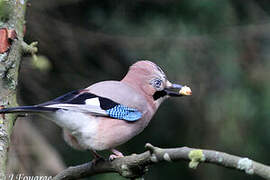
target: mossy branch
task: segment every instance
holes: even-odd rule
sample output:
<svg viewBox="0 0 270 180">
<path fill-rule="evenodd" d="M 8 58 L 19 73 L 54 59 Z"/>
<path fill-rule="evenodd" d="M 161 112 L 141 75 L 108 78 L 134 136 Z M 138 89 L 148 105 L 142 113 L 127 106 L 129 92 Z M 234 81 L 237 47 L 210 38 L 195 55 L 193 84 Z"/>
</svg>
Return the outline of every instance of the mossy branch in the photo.
<svg viewBox="0 0 270 180">
<path fill-rule="evenodd" d="M 0 54 L 0 106 L 17 106 L 16 97 L 16 92 L 18 73 L 19 66 L 21 58 L 22 50 L 23 29 L 25 21 L 24 19 L 25 13 L 26 4 L 26 0 L 22 1 L 12 0 L 8 0 L 6 5 L 10 11 L 8 11 L 9 15 L 6 15 L 7 19 L 5 17 L 3 22 L 0 19 L 0 28 L 4 28 L 11 29 L 15 30 L 17 37 L 12 43 L 11 48 L 7 52 Z M 11 132 L 12 132 L 13 124 L 15 122 L 16 116 L 11 114 L 4 117 L 6 118 L 0 117 L 0 174 L 3 175 L 7 172 L 6 171 L 7 153 L 9 145 Z"/>
<path fill-rule="evenodd" d="M 86 163 L 78 166 L 70 167 L 63 171 L 53 178 L 53 180 L 73 180 L 77 179 L 91 176 L 102 173 L 109 173 L 111 172 L 118 173 L 124 177 L 134 179 L 142 176 L 146 172 L 147 166 L 161 162 L 174 162 L 184 160 L 190 162 L 188 167 L 195 169 L 201 163 L 210 163 L 225 167 L 234 169 L 242 171 L 249 175 L 257 175 L 261 177 L 266 179 L 270 179 L 270 167 L 247 158 L 240 157 L 217 151 L 211 150 L 197 149 L 186 147 L 174 148 L 170 148 L 166 149 L 155 147 L 148 143 L 145 147 L 149 150 L 140 154 L 135 154 L 116 159 L 114 161 L 104 160 L 93 162 Z"/>
</svg>

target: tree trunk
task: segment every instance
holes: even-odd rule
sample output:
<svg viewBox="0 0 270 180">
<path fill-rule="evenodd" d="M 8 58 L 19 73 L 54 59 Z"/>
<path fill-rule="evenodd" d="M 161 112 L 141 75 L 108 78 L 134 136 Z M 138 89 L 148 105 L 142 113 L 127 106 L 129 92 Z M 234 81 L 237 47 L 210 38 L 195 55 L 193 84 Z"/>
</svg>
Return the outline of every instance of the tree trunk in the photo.
<svg viewBox="0 0 270 180">
<path fill-rule="evenodd" d="M 0 13 L 0 28 L 7 30 L 15 30 L 17 38 L 16 38 L 10 43 L 11 39 L 7 39 L 11 45 L 7 51 L 0 53 L 0 106 L 17 106 L 16 97 L 16 92 L 18 77 L 18 73 L 21 56 L 23 48 L 22 46 L 24 31 L 24 27 L 25 21 L 24 19 L 27 0 L 0 0 L 0 11 L 4 9 L 7 13 Z M 0 117 L 0 175 L 4 176 L 6 171 L 7 154 L 10 140 L 10 136 L 12 131 L 13 125 L 16 119 L 16 115 L 11 114 Z M 4 38 L 3 32 L 0 36 L 0 40 Z"/>
</svg>

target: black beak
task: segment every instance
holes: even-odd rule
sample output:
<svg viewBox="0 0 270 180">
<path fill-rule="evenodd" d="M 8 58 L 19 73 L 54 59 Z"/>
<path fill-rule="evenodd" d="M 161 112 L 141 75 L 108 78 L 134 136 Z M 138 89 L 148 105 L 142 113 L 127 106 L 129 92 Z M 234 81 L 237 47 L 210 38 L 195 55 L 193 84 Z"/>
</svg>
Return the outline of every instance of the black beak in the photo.
<svg viewBox="0 0 270 180">
<path fill-rule="evenodd" d="M 190 88 L 186 86 L 184 86 L 177 84 L 173 84 L 168 81 L 167 82 L 165 89 L 161 91 L 157 91 L 153 96 L 154 100 L 156 100 L 162 97 L 167 96 L 173 97 L 188 96 L 192 95 L 192 92 Z"/>
</svg>

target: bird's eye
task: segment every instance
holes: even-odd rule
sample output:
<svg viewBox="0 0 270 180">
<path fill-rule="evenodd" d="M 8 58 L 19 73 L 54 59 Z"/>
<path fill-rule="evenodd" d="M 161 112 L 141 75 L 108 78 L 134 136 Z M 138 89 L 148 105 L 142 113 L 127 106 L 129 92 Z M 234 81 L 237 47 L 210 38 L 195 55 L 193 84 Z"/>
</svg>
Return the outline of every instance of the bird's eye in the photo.
<svg viewBox="0 0 270 180">
<path fill-rule="evenodd" d="M 162 80 L 158 79 L 155 79 L 153 84 L 156 89 L 157 87 L 157 89 L 161 87 L 162 83 Z"/>
</svg>

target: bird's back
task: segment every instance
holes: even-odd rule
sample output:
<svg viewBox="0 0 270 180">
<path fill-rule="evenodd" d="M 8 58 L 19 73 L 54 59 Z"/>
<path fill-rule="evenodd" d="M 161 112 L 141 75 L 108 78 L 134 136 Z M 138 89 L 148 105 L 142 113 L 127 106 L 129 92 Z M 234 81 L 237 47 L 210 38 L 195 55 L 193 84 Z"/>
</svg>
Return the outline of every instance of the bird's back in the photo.
<svg viewBox="0 0 270 180">
<path fill-rule="evenodd" d="M 141 94 L 131 87 L 124 83 L 120 81 L 104 81 L 102 82 L 96 83 L 85 89 L 89 91 L 89 92 L 95 94 L 99 96 L 108 98 L 118 103 L 126 106 L 131 108 L 135 108 L 139 110 L 140 112 L 144 113 L 144 111 L 146 111 L 148 104 L 146 98 Z"/>
</svg>

